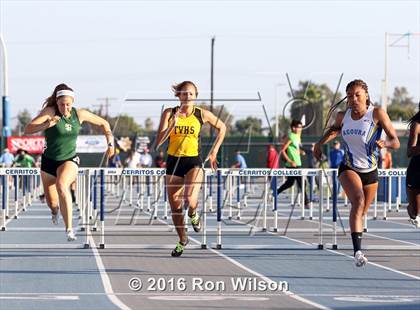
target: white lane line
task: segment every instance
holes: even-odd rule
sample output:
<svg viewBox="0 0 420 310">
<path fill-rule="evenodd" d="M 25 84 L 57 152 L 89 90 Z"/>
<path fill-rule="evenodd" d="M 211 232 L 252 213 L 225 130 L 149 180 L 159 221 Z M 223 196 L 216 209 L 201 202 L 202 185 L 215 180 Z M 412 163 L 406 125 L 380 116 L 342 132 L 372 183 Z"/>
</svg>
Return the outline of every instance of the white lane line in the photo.
<svg viewBox="0 0 420 310">
<path fill-rule="evenodd" d="M 383 269 L 403 275 L 420 281 L 420 277 L 403 272 L 398 270 L 369 261 L 368 264 L 370 264 Z M 313 246 L 313 244 L 309 243 L 299 240 L 285 236 L 278 236 L 284 238 L 303 244 L 311 246 Z M 327 251 L 347 257 L 351 259 L 352 260 L 354 259 L 353 256 L 348 255 L 334 250 L 328 249 L 326 249 Z M 236 220 L 233 221 L 235 221 L 252 227 L 252 225 L 244 223 L 240 221 Z M 270 234 L 276 235 L 277 234 L 272 232 L 268 231 L 266 231 Z M 304 221 L 314 222 L 316 222 L 312 220 L 306 220 Z M 393 240 L 398 242 L 402 242 L 404 241 L 397 240 Z M 332 226 L 333 225 L 327 224 L 324 225 Z M 390 239 L 388 240 L 392 240 L 394 239 Z M 372 235 L 375 236 L 377 235 Z M 413 244 L 416 245 L 418 244 Z"/>
<path fill-rule="evenodd" d="M 79 296 L 72 296 L 68 295 L 64 296 L 60 295 L 53 295 L 49 296 L 45 295 L 39 295 L 37 296 L 0 296 L 0 300 L 46 300 L 57 301 L 70 300 L 74 301 L 75 300 L 79 300 Z"/>
<path fill-rule="evenodd" d="M 243 265 L 237 261 L 222 253 L 218 251 L 211 248 L 208 248 L 208 250 L 224 258 L 233 264 L 242 269 L 260 278 L 270 284 L 276 284 L 276 282 L 265 276 Z M 284 294 L 299 301 L 320 309 L 330 310 L 328 309 L 331 309 L 327 307 L 309 300 L 298 295 L 290 291 L 283 291 Z M 198 241 L 191 237 L 188 238 L 192 240 L 192 241 L 198 244 L 202 244 Z"/>
<path fill-rule="evenodd" d="M 89 235 L 88 240 L 88 242 L 91 246 L 95 259 L 101 278 L 103 286 L 104 286 L 105 292 L 107 296 L 111 302 L 122 310 L 131 310 L 131 308 L 130 308 L 121 301 L 113 291 L 110 279 L 107 273 L 102 260 L 98 251 L 96 247 L 95 241 L 91 235 Z"/>
<path fill-rule="evenodd" d="M 420 277 L 403 272 L 386 266 L 380 265 L 380 264 L 369 261 L 368 264 L 369 265 L 373 265 L 380 268 L 406 276 L 417 280 L 420 280 Z M 352 260 L 354 259 L 353 256 L 343 253 L 336 251 L 337 250 L 326 249 L 327 251 L 343 256 L 347 257 Z M 309 244 L 309 243 L 299 240 L 284 236 L 281 237 L 286 238 L 290 240 L 304 244 Z"/>
<path fill-rule="evenodd" d="M 243 265 L 237 261 L 222 253 L 218 251 L 211 248 L 206 248 L 210 251 L 224 258 L 233 264 L 242 269 L 260 278 L 266 282 L 273 285 L 277 284 L 276 282 L 265 276 Z M 331 309 L 327 307 L 309 300 L 298 295 L 290 291 L 283 291 L 283 293 L 290 297 L 299 301 L 320 309 L 326 310 L 330 310 Z M 201 242 L 191 237 L 188 238 L 190 239 L 197 244 L 201 245 Z M 159 221 L 166 224 L 167 223 L 159 218 L 158 217 L 158 221 Z M 147 213 L 149 212 L 144 212 Z"/>
</svg>

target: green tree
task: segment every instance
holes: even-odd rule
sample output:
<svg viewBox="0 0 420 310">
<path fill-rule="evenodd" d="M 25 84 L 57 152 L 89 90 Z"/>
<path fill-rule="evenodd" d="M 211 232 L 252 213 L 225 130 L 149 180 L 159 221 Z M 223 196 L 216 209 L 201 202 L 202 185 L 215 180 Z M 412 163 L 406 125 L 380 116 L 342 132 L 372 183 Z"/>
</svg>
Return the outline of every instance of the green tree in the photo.
<svg viewBox="0 0 420 310">
<path fill-rule="evenodd" d="M 32 119 L 31 113 L 26 109 L 22 110 L 24 111 L 19 111 L 17 117 L 17 124 L 14 130 L 12 130 L 12 135 L 22 135 L 25 127 Z"/>
<path fill-rule="evenodd" d="M 391 104 L 387 107 L 387 111 L 391 120 L 403 120 L 403 121 L 407 120 L 415 113 L 416 109 L 416 105 L 414 102 L 413 98 L 409 96 L 408 90 L 404 87 L 394 87 L 393 97 L 391 99 Z"/>
<path fill-rule="evenodd" d="M 301 120 L 303 115 L 305 115 L 306 123 L 313 121 L 312 125 L 303 131 L 304 134 L 317 136 L 322 134 L 322 132 L 327 114 L 332 102 L 337 103 L 342 97 L 341 93 L 338 92 L 336 96 L 334 91 L 330 89 L 327 84 L 317 84 L 310 81 L 300 81 L 297 89 L 294 89 L 293 93 L 288 94 L 291 106 L 290 109 L 290 115 L 291 119 L 297 119 Z M 346 108 L 345 107 L 344 103 L 341 108 L 342 109 Z"/>
<path fill-rule="evenodd" d="M 149 132 L 154 131 L 154 124 L 153 120 L 149 117 L 147 118 L 146 119 L 144 123 L 145 123 L 145 131 Z"/>
<path fill-rule="evenodd" d="M 108 121 L 113 132 L 114 136 L 119 137 L 124 136 L 124 137 L 128 136 L 143 135 L 146 131 L 138 124 L 137 124 L 133 117 L 129 116 L 126 114 L 121 114 L 120 116 L 112 117 L 103 117 Z M 87 123 L 83 123 L 82 127 L 81 134 L 95 135 L 99 135 L 103 134 L 102 128 Z M 99 114 L 98 111 L 93 111 L 94 114 Z"/>
<path fill-rule="evenodd" d="M 236 121 L 235 123 L 235 127 L 236 131 L 239 135 L 243 135 L 260 136 L 262 135 L 262 120 L 258 118 L 251 116 L 249 116 L 245 119 L 241 119 Z"/>
</svg>

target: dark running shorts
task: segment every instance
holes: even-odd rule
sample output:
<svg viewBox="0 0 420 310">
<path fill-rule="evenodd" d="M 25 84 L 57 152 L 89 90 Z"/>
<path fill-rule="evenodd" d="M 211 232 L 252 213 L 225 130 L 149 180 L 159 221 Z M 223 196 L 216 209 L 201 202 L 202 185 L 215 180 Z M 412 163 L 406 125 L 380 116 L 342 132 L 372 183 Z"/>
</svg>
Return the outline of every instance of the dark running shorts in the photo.
<svg viewBox="0 0 420 310">
<path fill-rule="evenodd" d="M 417 156 L 416 156 L 411 159 L 407 169 L 406 178 L 406 186 L 410 189 L 420 189 L 420 155 L 419 155 Z"/>
<path fill-rule="evenodd" d="M 60 161 L 56 161 L 48 158 L 44 156 L 42 156 L 41 161 L 41 171 L 43 171 L 53 176 L 57 177 L 57 170 L 59 166 L 68 161 L 71 161 L 80 166 L 80 160 L 78 156 L 77 155 L 73 157 L 65 160 Z"/>
<path fill-rule="evenodd" d="M 378 182 L 378 170 L 376 169 L 370 172 L 364 173 L 359 172 L 353 169 L 342 163 L 343 164 L 340 164 L 338 171 L 338 175 L 339 177 L 341 173 L 347 170 L 351 170 L 357 173 L 359 176 L 362 182 L 363 187 L 364 186 Z"/>
<path fill-rule="evenodd" d="M 169 155 L 168 156 L 167 161 L 166 174 L 169 175 L 173 175 L 181 177 L 184 177 L 191 169 L 196 168 L 201 168 L 202 166 L 202 161 L 200 156 L 190 157 L 177 157 Z"/>
</svg>

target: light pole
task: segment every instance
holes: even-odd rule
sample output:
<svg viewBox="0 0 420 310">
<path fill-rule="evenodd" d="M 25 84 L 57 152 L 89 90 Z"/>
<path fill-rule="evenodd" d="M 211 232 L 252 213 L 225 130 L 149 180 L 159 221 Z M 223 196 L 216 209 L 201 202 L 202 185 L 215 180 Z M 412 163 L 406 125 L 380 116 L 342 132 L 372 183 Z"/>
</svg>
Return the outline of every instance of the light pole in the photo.
<svg viewBox="0 0 420 310">
<path fill-rule="evenodd" d="M 384 75 L 383 84 L 382 103 L 382 107 L 386 112 L 388 103 L 388 95 L 387 97 L 388 89 L 388 47 L 402 47 L 407 48 L 407 52 L 409 53 L 410 43 L 410 36 L 419 36 L 420 38 L 420 33 L 409 33 L 411 32 L 403 33 L 391 33 L 385 32 L 385 42 L 384 65 Z M 404 44 L 399 44 L 403 39 L 407 39 L 407 42 Z M 396 38 L 392 43 L 388 43 L 390 38 Z"/>
<path fill-rule="evenodd" d="M 10 104 L 8 94 L 8 81 L 7 52 L 2 33 L 0 36 L 0 43 L 3 54 L 3 84 L 2 107 L 2 129 L 1 148 L 4 149 L 7 142 L 7 139 L 10 135 L 10 126 L 9 128 L 10 121 L 10 117 L 9 108 Z"/>
</svg>

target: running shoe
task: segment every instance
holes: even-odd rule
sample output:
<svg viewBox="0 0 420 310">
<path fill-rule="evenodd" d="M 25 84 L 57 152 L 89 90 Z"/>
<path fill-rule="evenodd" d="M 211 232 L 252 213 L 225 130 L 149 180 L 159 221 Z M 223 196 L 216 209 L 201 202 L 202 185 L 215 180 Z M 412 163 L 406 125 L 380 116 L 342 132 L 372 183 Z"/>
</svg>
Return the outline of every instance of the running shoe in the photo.
<svg viewBox="0 0 420 310">
<path fill-rule="evenodd" d="M 67 241 L 71 242 L 77 240 L 77 238 L 74 233 L 73 229 L 68 229 L 67 232 Z"/>
<path fill-rule="evenodd" d="M 173 250 L 172 249 L 171 256 L 173 257 L 177 257 L 181 256 L 183 252 L 186 245 L 187 245 L 189 241 L 187 238 L 186 241 L 182 242 L 178 242 Z"/>
<path fill-rule="evenodd" d="M 197 212 L 195 212 L 190 219 L 191 219 L 191 224 L 195 232 L 199 232 L 201 229 L 201 224 L 200 217 Z"/>
<path fill-rule="evenodd" d="M 409 222 L 417 228 L 420 228 L 420 216 L 415 217 L 417 218 L 411 218 L 410 217 Z"/>
<path fill-rule="evenodd" d="M 368 261 L 368 260 L 360 250 L 356 252 L 354 258 L 355 264 L 357 267 L 361 267 L 366 265 Z"/>
</svg>

